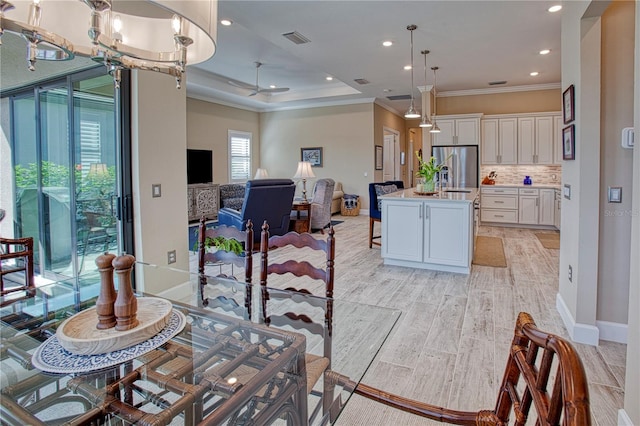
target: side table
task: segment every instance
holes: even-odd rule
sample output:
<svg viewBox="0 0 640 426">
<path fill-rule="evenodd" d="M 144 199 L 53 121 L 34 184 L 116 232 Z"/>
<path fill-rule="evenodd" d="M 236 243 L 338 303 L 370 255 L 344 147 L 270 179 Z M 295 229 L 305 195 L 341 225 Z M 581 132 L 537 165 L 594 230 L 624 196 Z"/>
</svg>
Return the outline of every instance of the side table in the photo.
<svg viewBox="0 0 640 426">
<path fill-rule="evenodd" d="M 311 203 L 307 202 L 294 202 L 292 206 L 292 211 L 291 213 L 289 230 L 294 231 L 298 233 L 310 232 L 311 214 Z"/>
</svg>

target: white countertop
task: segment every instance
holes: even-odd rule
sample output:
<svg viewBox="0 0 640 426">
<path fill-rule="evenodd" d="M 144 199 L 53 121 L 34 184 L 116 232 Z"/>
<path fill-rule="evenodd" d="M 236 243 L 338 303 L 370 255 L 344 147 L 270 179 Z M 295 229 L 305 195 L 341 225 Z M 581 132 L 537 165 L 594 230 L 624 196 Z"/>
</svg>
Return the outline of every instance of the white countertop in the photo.
<svg viewBox="0 0 640 426">
<path fill-rule="evenodd" d="M 534 184 L 530 185 L 518 184 L 505 184 L 485 185 L 481 185 L 482 188 L 501 188 L 499 187 L 506 188 L 529 188 L 552 189 L 561 189 L 561 182 L 556 184 Z"/>
<path fill-rule="evenodd" d="M 427 201 L 455 201 L 472 203 L 478 195 L 478 188 L 447 188 L 451 191 L 454 190 L 458 191 L 462 190 L 470 192 L 448 192 L 445 190 L 441 193 L 437 193 L 433 195 L 419 195 L 415 193 L 415 188 L 409 188 L 379 197 L 380 199 L 387 200 L 397 200 L 401 199 Z"/>
</svg>

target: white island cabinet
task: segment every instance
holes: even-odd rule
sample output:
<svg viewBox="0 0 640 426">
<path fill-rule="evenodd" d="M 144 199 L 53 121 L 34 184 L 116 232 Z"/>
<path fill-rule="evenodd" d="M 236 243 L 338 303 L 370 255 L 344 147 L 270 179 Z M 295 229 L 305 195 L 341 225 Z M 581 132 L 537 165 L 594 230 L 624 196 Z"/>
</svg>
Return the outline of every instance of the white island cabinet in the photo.
<svg viewBox="0 0 640 426">
<path fill-rule="evenodd" d="M 474 219 L 473 202 L 477 195 L 477 189 L 468 189 L 469 192 L 453 192 L 428 197 L 415 195 L 412 189 L 407 189 L 381 197 L 382 202 L 382 255 L 385 264 L 453 272 L 470 273 L 474 242 Z"/>
</svg>

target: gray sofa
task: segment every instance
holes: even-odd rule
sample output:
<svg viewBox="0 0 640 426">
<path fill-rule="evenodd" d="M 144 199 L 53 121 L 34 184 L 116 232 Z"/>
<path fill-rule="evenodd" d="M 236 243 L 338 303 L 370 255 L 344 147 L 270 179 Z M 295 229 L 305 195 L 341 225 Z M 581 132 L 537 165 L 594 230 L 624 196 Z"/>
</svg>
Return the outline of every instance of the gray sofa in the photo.
<svg viewBox="0 0 640 426">
<path fill-rule="evenodd" d="M 243 205 L 245 194 L 246 184 L 238 184 L 230 183 L 228 184 L 220 184 L 220 208 L 228 208 L 240 211 Z"/>
</svg>

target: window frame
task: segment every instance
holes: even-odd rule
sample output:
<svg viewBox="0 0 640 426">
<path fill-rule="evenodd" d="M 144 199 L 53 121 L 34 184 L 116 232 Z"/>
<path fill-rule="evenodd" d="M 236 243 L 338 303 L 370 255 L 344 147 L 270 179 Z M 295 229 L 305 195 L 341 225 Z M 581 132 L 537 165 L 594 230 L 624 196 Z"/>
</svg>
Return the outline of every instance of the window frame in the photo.
<svg viewBox="0 0 640 426">
<path fill-rule="evenodd" d="M 229 129 L 228 132 L 228 177 L 229 183 L 242 183 L 251 179 L 252 175 L 252 132 L 233 130 Z M 232 165 L 235 158 L 242 158 L 249 163 L 248 164 L 246 177 L 238 178 L 234 178 L 233 174 Z M 234 156 L 233 153 L 232 144 L 234 139 L 248 139 L 247 148 L 247 156 Z"/>
</svg>

